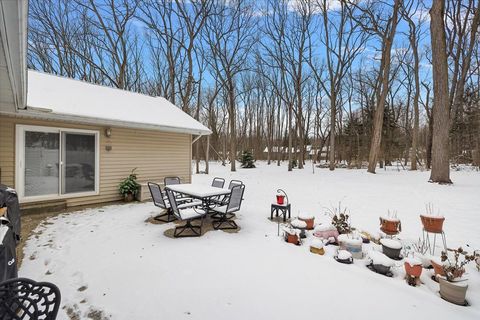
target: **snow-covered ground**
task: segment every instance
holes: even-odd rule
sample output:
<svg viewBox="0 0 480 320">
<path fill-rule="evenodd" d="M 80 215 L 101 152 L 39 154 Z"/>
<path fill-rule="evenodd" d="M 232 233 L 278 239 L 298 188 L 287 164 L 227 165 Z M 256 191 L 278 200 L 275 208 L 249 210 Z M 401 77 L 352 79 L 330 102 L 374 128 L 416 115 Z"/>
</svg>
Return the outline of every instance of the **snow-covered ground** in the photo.
<svg viewBox="0 0 480 320">
<path fill-rule="evenodd" d="M 449 247 L 469 245 L 469 249 L 480 249 L 480 172 L 452 172 L 453 186 L 447 186 L 427 183 L 429 172 L 387 171 L 379 170 L 375 176 L 363 170 L 338 170 L 316 169 L 314 174 L 310 163 L 305 169 L 287 173 L 286 168 L 257 162 L 257 169 L 240 169 L 235 173 L 212 162 L 209 175 L 193 175 L 194 183 L 209 184 L 214 176 L 243 180 L 246 185 L 245 199 L 237 220 L 242 229 L 237 233 L 211 231 L 199 238 L 172 239 L 164 235 L 164 231 L 172 228 L 173 224 L 155 225 L 144 221 L 159 212 L 151 203 L 120 205 L 81 211 L 52 218 L 35 230 L 42 233 L 26 242 L 25 258 L 19 275 L 56 283 L 61 289 L 63 307 L 58 319 L 67 319 L 67 309 L 81 318 L 105 316 L 117 319 L 276 319 L 309 318 L 363 319 L 480 319 L 480 274 L 471 263 L 467 268 L 469 286 L 467 297 L 470 307 L 456 306 L 441 299 L 438 294 L 438 285 L 429 278 L 432 271 L 424 270 L 420 287 L 406 285 L 402 263 L 396 262 L 393 279 L 374 273 L 365 266 L 365 260 L 356 260 L 354 265 L 343 265 L 332 259 L 336 249 L 329 245 L 324 256 L 309 253 L 310 234 L 302 246 L 287 244 L 277 236 L 277 224 L 268 220 L 271 203 L 279 187 L 286 191 L 292 204 L 292 216 L 305 213 L 316 215 L 316 222 L 329 221 L 327 209 L 342 203 L 350 211 L 353 227 L 376 234 L 379 230 L 379 217 L 395 209 L 403 224 L 400 239 L 413 242 L 421 236 L 420 213 L 425 213 L 425 204 L 430 203 L 447 219 L 444 226 Z"/>
</svg>

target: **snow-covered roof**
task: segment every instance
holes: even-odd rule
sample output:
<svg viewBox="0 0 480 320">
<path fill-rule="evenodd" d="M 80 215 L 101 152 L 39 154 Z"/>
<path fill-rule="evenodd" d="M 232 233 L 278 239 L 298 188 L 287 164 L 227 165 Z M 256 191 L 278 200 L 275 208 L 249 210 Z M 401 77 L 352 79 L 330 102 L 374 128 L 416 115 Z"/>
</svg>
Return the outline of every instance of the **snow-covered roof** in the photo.
<svg viewBox="0 0 480 320">
<path fill-rule="evenodd" d="M 96 124 L 158 130 L 193 134 L 198 135 L 206 135 L 212 133 L 209 129 L 174 105 L 162 97 L 154 97 L 114 88 L 99 85 L 35 71 L 28 70 L 27 111 L 19 110 L 19 113 L 42 118 L 75 121 Z"/>
</svg>

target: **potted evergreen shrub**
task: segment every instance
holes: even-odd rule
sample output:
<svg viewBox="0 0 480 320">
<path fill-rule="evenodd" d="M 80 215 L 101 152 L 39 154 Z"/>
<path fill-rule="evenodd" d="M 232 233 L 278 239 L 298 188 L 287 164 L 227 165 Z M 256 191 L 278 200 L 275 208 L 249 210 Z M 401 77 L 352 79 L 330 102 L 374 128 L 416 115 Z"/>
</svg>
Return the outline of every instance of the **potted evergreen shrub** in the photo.
<svg viewBox="0 0 480 320">
<path fill-rule="evenodd" d="M 469 254 L 460 247 L 457 249 L 448 249 L 448 251 L 453 253 L 453 258 L 449 258 L 448 252 L 442 251 L 441 259 L 443 263 L 444 276 L 438 276 L 441 297 L 450 302 L 460 305 L 465 305 L 466 303 L 465 297 L 469 285 L 463 277 L 465 270 L 465 265 L 476 259 L 474 254 Z"/>
<path fill-rule="evenodd" d="M 137 176 L 135 173 L 136 168 L 134 168 L 129 176 L 121 182 L 119 186 L 119 190 L 120 194 L 124 197 L 124 202 L 129 202 L 133 201 L 139 189 L 139 184 L 135 181 L 137 180 Z"/>
<path fill-rule="evenodd" d="M 242 153 L 240 161 L 241 163 L 241 167 L 244 168 L 254 168 L 256 167 L 254 163 L 255 161 L 251 151 L 245 150 Z"/>
</svg>

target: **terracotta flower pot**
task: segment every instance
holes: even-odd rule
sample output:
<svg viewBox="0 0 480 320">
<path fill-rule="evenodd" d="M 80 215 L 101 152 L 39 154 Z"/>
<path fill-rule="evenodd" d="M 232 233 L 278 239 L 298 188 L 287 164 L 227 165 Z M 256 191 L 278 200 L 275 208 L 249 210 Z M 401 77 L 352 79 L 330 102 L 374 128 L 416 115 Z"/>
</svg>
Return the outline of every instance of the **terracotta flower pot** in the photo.
<svg viewBox="0 0 480 320">
<path fill-rule="evenodd" d="M 131 193 L 127 193 L 129 194 L 125 194 L 124 197 L 124 201 L 127 202 L 132 202 L 134 199 L 134 195 Z"/>
<path fill-rule="evenodd" d="M 433 267 L 435 276 L 445 276 L 445 271 L 444 273 L 443 267 L 442 265 L 437 263 L 433 260 L 431 260 L 431 263 Z"/>
<path fill-rule="evenodd" d="M 430 216 L 420 215 L 424 230 L 431 233 L 442 233 L 443 229 L 443 225 L 445 218 L 440 216 Z"/>
<path fill-rule="evenodd" d="M 450 302 L 459 305 L 465 305 L 467 299 L 465 299 L 468 286 L 465 282 L 448 282 L 444 277 L 439 277 L 439 281 L 440 293 L 441 297 Z"/>
<path fill-rule="evenodd" d="M 288 234 L 287 232 L 286 236 L 287 238 L 287 242 L 289 243 L 296 244 L 296 246 L 299 242 L 299 238 L 298 235 L 294 234 Z"/>
<path fill-rule="evenodd" d="M 306 229 L 308 230 L 312 230 L 314 227 L 314 218 L 306 218 L 298 217 L 299 220 L 303 221 L 307 224 Z"/>
<path fill-rule="evenodd" d="M 388 235 L 394 235 L 398 234 L 401 230 L 401 224 L 400 220 L 394 219 L 387 219 L 380 217 L 380 226 L 381 231 Z"/>
<path fill-rule="evenodd" d="M 406 273 L 408 276 L 419 278 L 421 274 L 423 269 L 421 264 L 412 266 L 410 263 L 406 262 L 405 261 L 404 265 Z"/>
</svg>

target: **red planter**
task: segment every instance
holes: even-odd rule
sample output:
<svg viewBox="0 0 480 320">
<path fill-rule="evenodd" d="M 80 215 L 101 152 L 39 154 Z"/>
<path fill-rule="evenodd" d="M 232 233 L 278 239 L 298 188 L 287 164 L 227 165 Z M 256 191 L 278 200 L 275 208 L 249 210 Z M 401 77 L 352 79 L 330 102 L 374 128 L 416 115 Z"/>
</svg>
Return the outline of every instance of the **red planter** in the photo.
<svg viewBox="0 0 480 320">
<path fill-rule="evenodd" d="M 410 263 L 406 262 L 405 261 L 404 265 L 406 273 L 410 276 L 419 278 L 422 272 L 422 265 L 417 265 L 411 266 Z"/>
<path fill-rule="evenodd" d="M 276 195 L 277 203 L 277 204 L 281 205 L 285 204 L 284 203 L 285 196 L 283 195 Z"/>
<path fill-rule="evenodd" d="M 390 235 L 394 235 L 398 234 L 401 230 L 401 224 L 400 220 L 390 220 L 380 217 L 380 228 L 385 234 Z"/>
<path fill-rule="evenodd" d="M 431 263 L 434 269 L 435 276 L 436 275 L 444 276 L 445 274 L 444 269 L 443 271 L 443 266 L 437 263 L 433 260 L 431 260 Z"/>
<path fill-rule="evenodd" d="M 314 227 L 314 218 L 310 218 L 306 219 L 301 217 L 298 217 L 298 219 L 305 222 L 307 226 L 306 227 L 307 230 L 312 230 Z"/>
<path fill-rule="evenodd" d="M 445 219 L 444 217 L 440 217 L 428 216 L 420 215 L 421 220 L 425 231 L 432 233 L 442 233 L 443 229 L 443 224 Z"/>
<path fill-rule="evenodd" d="M 290 234 L 287 233 L 287 242 L 290 243 L 297 245 L 299 242 L 299 240 L 298 235 L 294 235 Z"/>
</svg>

